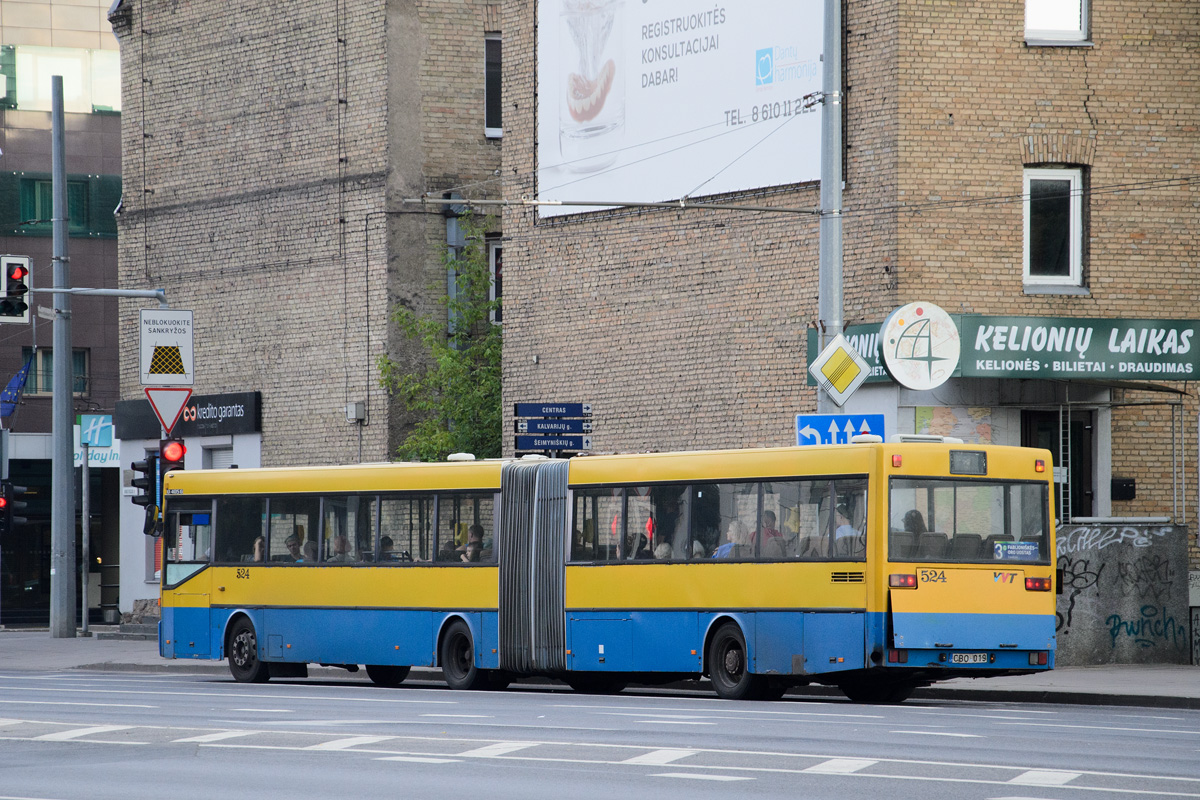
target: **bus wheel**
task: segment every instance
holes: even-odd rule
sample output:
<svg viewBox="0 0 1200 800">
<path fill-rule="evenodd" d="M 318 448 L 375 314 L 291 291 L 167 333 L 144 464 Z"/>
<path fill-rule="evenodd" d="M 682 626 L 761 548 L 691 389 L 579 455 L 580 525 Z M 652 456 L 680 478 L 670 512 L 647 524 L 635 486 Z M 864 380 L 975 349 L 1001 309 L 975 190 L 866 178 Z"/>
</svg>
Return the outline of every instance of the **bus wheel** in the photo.
<svg viewBox="0 0 1200 800">
<path fill-rule="evenodd" d="M 256 683 L 266 683 L 270 676 L 268 665 L 259 660 L 257 653 L 257 641 L 255 629 L 248 619 L 241 618 L 232 627 L 228 642 L 227 653 L 230 670 L 235 680 L 239 682 Z"/>
<path fill-rule="evenodd" d="M 411 667 L 405 666 L 383 665 L 366 665 L 366 673 L 374 684 L 385 687 L 394 687 L 400 685 L 408 675 Z"/>
<path fill-rule="evenodd" d="M 621 677 L 599 673 L 578 673 L 569 675 L 564 679 L 574 692 L 589 694 L 614 694 L 623 691 L 629 683 Z"/>
<path fill-rule="evenodd" d="M 900 703 L 907 699 L 918 685 L 909 681 L 889 681 L 877 680 L 862 680 L 840 684 L 839 688 L 852 702 L 859 703 L 882 704 L 891 704 Z"/>
<path fill-rule="evenodd" d="M 763 680 L 749 671 L 745 639 L 739 627 L 733 623 L 725 623 L 716 632 L 710 644 L 708 658 L 709 676 L 715 690 L 719 697 L 726 699 L 757 699 Z"/>
<path fill-rule="evenodd" d="M 461 620 L 456 620 L 449 627 L 443 639 L 439 658 L 445 681 L 454 690 L 472 690 L 486 687 L 487 677 L 483 671 L 476 668 L 474 661 L 474 651 L 473 642 L 469 627 Z"/>
</svg>

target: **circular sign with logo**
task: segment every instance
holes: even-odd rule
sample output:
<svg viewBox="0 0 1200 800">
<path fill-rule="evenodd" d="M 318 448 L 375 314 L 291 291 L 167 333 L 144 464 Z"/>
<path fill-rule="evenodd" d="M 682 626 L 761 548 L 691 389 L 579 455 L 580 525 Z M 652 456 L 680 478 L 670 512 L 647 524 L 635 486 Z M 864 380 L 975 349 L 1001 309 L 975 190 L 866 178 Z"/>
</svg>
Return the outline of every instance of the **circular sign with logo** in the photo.
<svg viewBox="0 0 1200 800">
<path fill-rule="evenodd" d="M 904 387 L 916 390 L 928 390 L 938 387 L 949 379 L 958 365 L 961 349 L 960 334 L 950 315 L 936 305 L 926 302 L 915 302 L 895 309 L 881 326 L 880 345 L 885 365 L 892 377 Z"/>
</svg>

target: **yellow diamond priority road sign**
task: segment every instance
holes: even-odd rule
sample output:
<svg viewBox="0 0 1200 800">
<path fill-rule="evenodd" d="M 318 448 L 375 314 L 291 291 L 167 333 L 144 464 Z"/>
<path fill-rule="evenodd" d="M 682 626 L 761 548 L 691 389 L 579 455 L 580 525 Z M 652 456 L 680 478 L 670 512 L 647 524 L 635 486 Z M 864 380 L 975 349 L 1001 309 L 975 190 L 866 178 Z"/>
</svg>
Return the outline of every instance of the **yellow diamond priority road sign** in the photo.
<svg viewBox="0 0 1200 800">
<path fill-rule="evenodd" d="M 822 351 L 815 361 L 809 366 L 809 371 L 821 388 L 825 390 L 838 406 L 842 406 L 870 374 L 870 367 L 864 358 L 853 348 L 845 337 L 839 333 Z"/>
</svg>

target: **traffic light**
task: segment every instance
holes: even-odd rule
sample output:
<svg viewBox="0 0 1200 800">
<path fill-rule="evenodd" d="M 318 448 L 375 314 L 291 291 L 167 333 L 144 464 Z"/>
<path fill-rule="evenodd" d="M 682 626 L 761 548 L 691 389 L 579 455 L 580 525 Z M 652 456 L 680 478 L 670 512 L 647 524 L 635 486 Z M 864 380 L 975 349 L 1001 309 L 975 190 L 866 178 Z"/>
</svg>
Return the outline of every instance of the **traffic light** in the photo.
<svg viewBox="0 0 1200 800">
<path fill-rule="evenodd" d="M 16 526 L 25 524 L 27 519 L 17 513 L 25 509 L 28 504 L 19 499 L 28 490 L 23 486 L 18 486 L 4 480 L 0 485 L 0 535 L 5 535 L 12 532 Z"/>
<path fill-rule="evenodd" d="M 164 439 L 159 442 L 159 463 L 160 485 L 165 489 L 165 476 L 170 471 L 184 468 L 184 457 L 186 453 L 186 447 L 183 441 L 178 439 Z"/>
<path fill-rule="evenodd" d="M 144 460 L 132 462 L 131 468 L 135 475 L 130 484 L 138 491 L 131 499 L 134 504 L 145 507 L 145 518 L 143 532 L 147 535 L 155 535 L 159 516 L 158 503 L 158 455 L 148 454 Z"/>
<path fill-rule="evenodd" d="M 25 295 L 29 292 L 27 284 L 30 268 L 30 258 L 21 256 L 5 256 L 2 260 L 3 287 L 0 296 L 0 322 L 11 322 L 22 323 L 29 321 L 29 310 Z"/>
</svg>

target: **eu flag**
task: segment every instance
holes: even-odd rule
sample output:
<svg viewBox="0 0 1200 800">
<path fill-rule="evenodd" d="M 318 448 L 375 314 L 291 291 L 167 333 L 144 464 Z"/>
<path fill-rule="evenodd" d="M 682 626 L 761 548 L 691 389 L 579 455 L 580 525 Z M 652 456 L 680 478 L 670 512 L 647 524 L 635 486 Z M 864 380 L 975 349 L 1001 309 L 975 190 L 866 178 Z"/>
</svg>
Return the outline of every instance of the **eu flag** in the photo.
<svg viewBox="0 0 1200 800">
<path fill-rule="evenodd" d="M 10 380 L 0 396 L 0 418 L 11 416 L 15 411 L 28 376 L 32 361 L 32 355 L 19 371 Z"/>
</svg>

